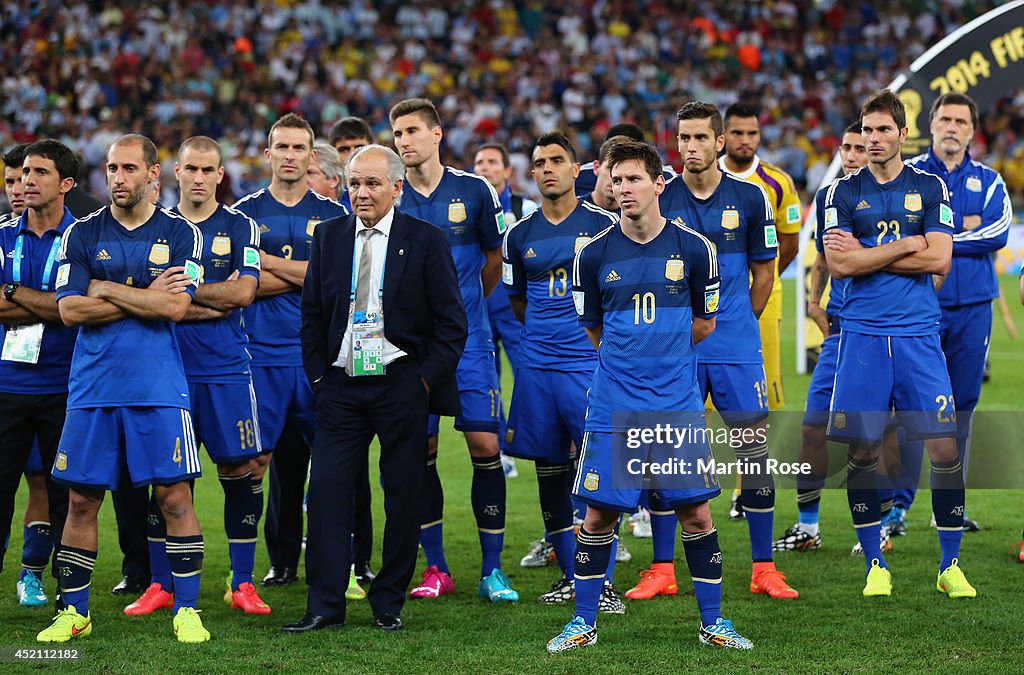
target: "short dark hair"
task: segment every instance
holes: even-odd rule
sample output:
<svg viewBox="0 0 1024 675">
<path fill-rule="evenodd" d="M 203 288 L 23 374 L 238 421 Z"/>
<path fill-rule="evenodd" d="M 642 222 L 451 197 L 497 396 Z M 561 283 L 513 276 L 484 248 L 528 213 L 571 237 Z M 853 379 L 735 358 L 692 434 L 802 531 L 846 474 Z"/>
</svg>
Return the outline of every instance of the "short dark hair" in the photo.
<svg viewBox="0 0 1024 675">
<path fill-rule="evenodd" d="M 504 144 L 495 142 L 490 142 L 480 145 L 477 149 L 475 154 L 487 149 L 494 150 L 501 154 L 503 166 L 506 168 L 510 166 L 510 157 L 508 149 Z"/>
<path fill-rule="evenodd" d="M 950 92 L 939 96 L 933 103 L 930 112 L 929 121 L 933 121 L 937 113 L 939 107 L 943 105 L 964 105 L 968 107 L 970 111 L 972 124 L 976 129 L 978 127 L 979 119 L 977 104 L 967 95 L 954 92 Z"/>
<path fill-rule="evenodd" d="M 430 100 L 423 98 L 412 98 L 403 100 L 393 106 L 389 113 L 389 120 L 392 125 L 400 117 L 413 114 L 417 114 L 428 125 L 428 129 L 441 126 L 440 117 L 435 106 Z"/>
<path fill-rule="evenodd" d="M 883 89 L 869 97 L 862 106 L 861 113 L 862 122 L 865 116 L 871 113 L 887 113 L 891 115 L 899 129 L 906 127 L 906 114 L 903 102 L 890 89 Z"/>
<path fill-rule="evenodd" d="M 643 131 L 638 125 L 630 123 L 621 123 L 612 126 L 606 133 L 604 139 L 606 141 L 616 137 L 625 137 L 638 142 L 645 142 L 645 135 Z"/>
<path fill-rule="evenodd" d="M 61 180 L 69 178 L 77 179 L 79 168 L 78 158 L 70 148 L 61 142 L 51 139 L 45 139 L 33 143 L 25 149 L 24 155 L 26 159 L 30 156 L 40 156 L 53 161 Z"/>
<path fill-rule="evenodd" d="M 850 133 L 862 134 L 862 121 L 858 119 L 858 120 L 850 124 L 844 129 L 843 134 Z"/>
<path fill-rule="evenodd" d="M 710 103 L 699 101 L 690 101 L 681 107 L 677 112 L 677 121 L 710 119 L 712 129 L 716 137 L 721 136 L 724 132 L 724 125 L 722 117 L 717 107 Z"/>
<path fill-rule="evenodd" d="M 651 144 L 629 140 L 623 140 L 615 143 L 608 152 L 607 161 L 610 170 L 620 163 L 632 160 L 639 160 L 652 181 L 656 181 L 658 177 L 663 175 L 663 164 L 657 150 Z"/>
<path fill-rule="evenodd" d="M 273 123 L 268 133 L 268 146 L 274 131 L 279 128 L 291 128 L 302 129 L 308 132 L 310 138 L 309 145 L 311 151 L 315 139 L 315 135 L 311 125 L 305 118 L 295 113 L 288 113 Z"/>
<path fill-rule="evenodd" d="M 563 132 L 555 130 L 542 135 L 538 138 L 533 149 L 544 146 L 553 145 L 557 145 L 565 149 L 573 163 L 578 162 L 576 149 L 568 137 Z"/>
<path fill-rule="evenodd" d="M 749 104 L 737 102 L 730 105 L 726 110 L 724 120 L 727 123 L 731 118 L 735 117 L 743 119 L 752 118 L 759 118 L 760 114 L 759 109 Z"/>
<path fill-rule="evenodd" d="M 365 138 L 369 142 L 373 142 L 373 134 L 370 126 L 364 119 L 357 117 L 352 116 L 342 118 L 331 127 L 328 138 L 329 143 L 333 146 L 339 140 L 349 140 Z"/>
<path fill-rule="evenodd" d="M 20 144 L 12 147 L 3 155 L 2 160 L 6 168 L 11 168 L 13 169 L 20 168 L 23 164 L 25 156 L 25 151 L 29 144 Z"/>
<path fill-rule="evenodd" d="M 187 149 L 194 149 L 200 152 L 206 152 L 213 151 L 217 152 L 218 158 L 218 168 L 222 163 L 223 159 L 221 147 L 215 140 L 207 136 L 191 136 L 181 143 L 178 152 L 179 161 L 183 152 Z"/>
<path fill-rule="evenodd" d="M 108 150 L 116 146 L 135 144 L 140 145 L 143 153 L 144 164 L 148 168 L 158 164 L 159 161 L 157 148 L 151 139 L 140 134 L 126 134 L 121 136 L 113 142 Z"/>
<path fill-rule="evenodd" d="M 629 142 L 629 139 L 623 136 L 614 136 L 604 141 L 598 150 L 597 161 L 598 163 L 603 165 L 607 162 L 609 153 L 614 146 L 621 143 Z"/>
</svg>

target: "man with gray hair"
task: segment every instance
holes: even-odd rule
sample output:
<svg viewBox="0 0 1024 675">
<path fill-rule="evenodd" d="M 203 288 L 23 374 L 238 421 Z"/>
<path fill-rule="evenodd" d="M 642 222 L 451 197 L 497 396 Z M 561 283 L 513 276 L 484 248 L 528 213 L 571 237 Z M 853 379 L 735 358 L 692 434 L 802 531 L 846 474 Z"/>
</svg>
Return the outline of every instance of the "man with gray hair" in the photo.
<svg viewBox="0 0 1024 675">
<path fill-rule="evenodd" d="M 355 151 L 348 164 L 348 184 L 354 215 L 329 220 L 315 230 L 301 304 L 302 363 L 315 392 L 318 414 L 310 474 L 306 568 L 309 587 L 305 617 L 282 628 L 285 633 L 302 633 L 345 624 L 346 575 L 350 560 L 356 485 L 365 471 L 372 437 L 378 436 L 386 517 L 381 569 L 370 586 L 368 597 L 378 628 L 391 631 L 403 628 L 400 614 L 417 559 L 420 490 L 426 470 L 422 437 L 429 413 L 451 415 L 458 411 L 459 401 L 454 374 L 469 330 L 450 247 L 443 231 L 394 209 L 404 183 L 403 161 L 390 149 L 373 144 Z"/>
<path fill-rule="evenodd" d="M 327 142 L 318 139 L 313 146 L 314 153 L 311 157 L 307 171 L 307 181 L 310 189 L 322 196 L 338 201 L 343 189 L 344 168 L 338 152 Z"/>
</svg>

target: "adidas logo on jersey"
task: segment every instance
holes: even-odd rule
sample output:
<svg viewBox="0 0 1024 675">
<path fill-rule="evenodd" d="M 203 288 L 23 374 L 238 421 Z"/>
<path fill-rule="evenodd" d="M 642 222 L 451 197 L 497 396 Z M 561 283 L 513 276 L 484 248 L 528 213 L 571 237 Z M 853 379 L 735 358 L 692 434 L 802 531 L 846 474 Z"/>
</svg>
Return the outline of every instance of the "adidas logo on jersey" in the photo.
<svg viewBox="0 0 1024 675">
<path fill-rule="evenodd" d="M 621 280 L 621 278 L 614 269 L 605 277 L 605 282 L 608 283 Z"/>
<path fill-rule="evenodd" d="M 96 255 L 95 260 L 98 261 L 108 261 L 112 259 L 112 257 L 104 248 Z"/>
<path fill-rule="evenodd" d="M 537 255 L 531 246 L 524 254 L 524 259 L 535 258 Z"/>
<path fill-rule="evenodd" d="M 269 227 L 263 224 L 260 224 L 259 228 L 260 234 L 264 234 L 270 231 Z"/>
<path fill-rule="evenodd" d="M 862 199 L 856 206 L 856 210 L 860 210 L 867 209 L 871 208 L 869 203 L 865 200 Z"/>
</svg>

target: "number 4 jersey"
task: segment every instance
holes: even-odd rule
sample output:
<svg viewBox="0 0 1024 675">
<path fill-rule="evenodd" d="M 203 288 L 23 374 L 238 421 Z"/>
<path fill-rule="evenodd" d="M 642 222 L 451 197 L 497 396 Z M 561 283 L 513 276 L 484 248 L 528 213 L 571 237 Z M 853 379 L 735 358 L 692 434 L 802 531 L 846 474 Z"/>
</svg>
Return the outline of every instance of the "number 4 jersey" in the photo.
<svg viewBox="0 0 1024 675">
<path fill-rule="evenodd" d="M 573 273 L 573 299 L 582 327 L 603 327 L 597 366 L 589 396 L 586 431 L 626 431 L 629 426 L 621 413 L 704 410 L 697 382 L 697 353 L 692 338 L 692 318 L 711 319 L 718 310 L 720 285 L 717 256 L 711 242 L 692 228 L 669 222 L 655 238 L 642 245 L 625 236 L 619 223 L 598 234 L 577 253 Z"/>
</svg>

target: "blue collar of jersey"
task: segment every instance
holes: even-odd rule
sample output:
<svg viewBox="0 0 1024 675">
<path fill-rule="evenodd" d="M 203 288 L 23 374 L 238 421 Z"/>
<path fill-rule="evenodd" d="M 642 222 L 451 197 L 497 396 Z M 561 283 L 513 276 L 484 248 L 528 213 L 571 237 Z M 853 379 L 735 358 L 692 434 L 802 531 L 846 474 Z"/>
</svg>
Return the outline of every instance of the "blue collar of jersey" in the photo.
<svg viewBox="0 0 1024 675">
<path fill-rule="evenodd" d="M 44 232 L 42 236 L 51 235 L 58 236 L 62 235 L 70 225 L 76 221 L 76 219 L 65 205 L 62 217 L 56 228 L 52 228 Z M 32 232 L 28 225 L 28 208 L 19 216 L 18 223 L 18 228 L 19 235 Z"/>
<path fill-rule="evenodd" d="M 945 162 L 934 153 L 934 146 L 930 146 L 928 152 L 928 162 L 929 168 L 939 170 L 944 173 L 951 175 L 956 174 L 964 168 L 970 165 L 971 159 L 969 150 L 965 152 L 962 162 L 954 167 L 953 171 L 947 171 Z"/>
</svg>

